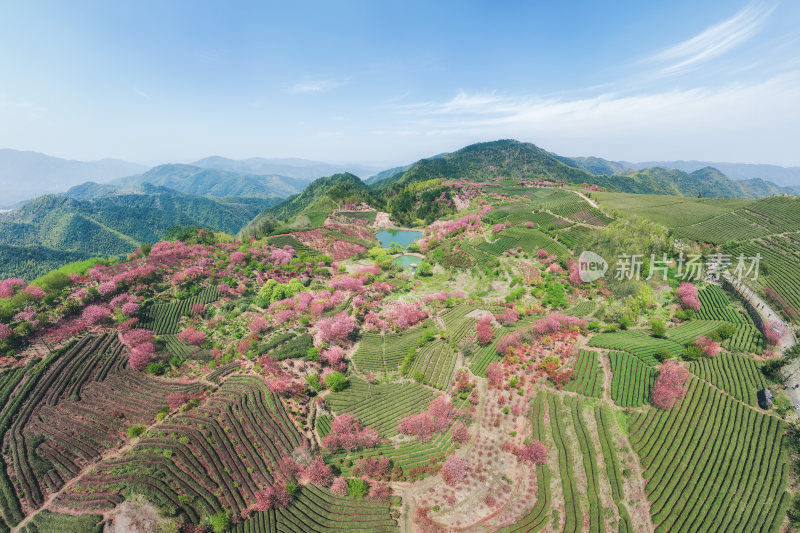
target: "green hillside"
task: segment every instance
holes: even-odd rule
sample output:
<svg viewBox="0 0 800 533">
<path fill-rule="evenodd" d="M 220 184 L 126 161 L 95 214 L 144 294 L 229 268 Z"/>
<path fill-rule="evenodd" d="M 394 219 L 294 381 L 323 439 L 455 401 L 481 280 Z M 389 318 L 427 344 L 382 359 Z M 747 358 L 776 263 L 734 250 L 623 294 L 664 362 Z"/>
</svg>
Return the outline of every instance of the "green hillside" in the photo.
<svg viewBox="0 0 800 533">
<path fill-rule="evenodd" d="M 308 184 L 308 180 L 299 179 L 276 175 L 257 175 L 212 168 L 202 168 L 194 165 L 176 164 L 166 164 L 155 167 L 140 175 L 123 178 L 115 181 L 116 185 L 126 188 L 147 183 L 152 185 L 166 187 L 190 195 L 220 197 L 236 196 L 241 197 L 258 197 L 262 198 L 275 197 L 284 198 L 300 192 Z"/>
<path fill-rule="evenodd" d="M 0 258 L 0 277 L 19 276 L 31 279 L 65 263 L 90 257 L 128 254 L 141 244 L 156 242 L 170 227 L 192 225 L 216 229 L 229 233 L 235 233 L 255 215 L 271 204 L 274 200 L 254 198 L 209 198 L 187 195 L 147 185 L 143 194 L 123 194 L 84 201 L 61 195 L 44 196 L 0 217 L 0 244 L 5 251 Z"/>
<path fill-rule="evenodd" d="M 270 207 L 256 217 L 242 230 L 242 234 L 262 236 L 269 233 L 278 227 L 304 228 L 320 226 L 327 216 L 338 207 L 346 203 L 366 202 L 372 204 L 380 204 L 373 193 L 361 179 L 349 172 L 316 179 L 301 193 Z"/>
</svg>

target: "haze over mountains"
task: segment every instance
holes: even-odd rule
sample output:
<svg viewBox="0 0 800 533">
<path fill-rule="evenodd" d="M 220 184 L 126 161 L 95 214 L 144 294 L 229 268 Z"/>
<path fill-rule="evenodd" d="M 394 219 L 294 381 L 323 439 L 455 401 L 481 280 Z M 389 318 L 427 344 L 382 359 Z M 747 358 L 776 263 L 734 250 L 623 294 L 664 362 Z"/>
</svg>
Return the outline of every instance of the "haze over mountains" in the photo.
<svg viewBox="0 0 800 533">
<path fill-rule="evenodd" d="M 287 228 L 318 227 L 330 212 L 344 202 L 362 201 L 391 213 L 394 220 L 404 223 L 438 217 L 431 188 L 415 185 L 430 179 L 488 181 L 497 176 L 515 179 L 544 179 L 576 185 L 591 184 L 619 192 L 724 198 L 757 198 L 781 194 L 795 195 L 800 191 L 756 177 L 734 180 L 710 165 L 689 171 L 668 167 L 668 163 L 641 169 L 595 157 L 563 157 L 533 145 L 509 139 L 473 144 L 451 153 L 435 155 L 415 163 L 378 172 L 365 165 L 351 167 L 363 173 L 341 172 L 344 167 L 306 160 L 253 158 L 239 161 L 213 156 L 188 164 L 165 164 L 148 169 L 121 161 L 82 162 L 63 160 L 30 152 L 0 151 L 0 165 L 9 161 L 7 168 L 0 168 L 1 205 L 6 205 L 32 191 L 51 190 L 59 183 L 71 185 L 60 194 L 43 195 L 11 212 L 0 214 L 0 273 L 6 277 L 39 275 L 68 261 L 96 256 L 125 255 L 143 243 L 158 241 L 172 226 L 198 226 L 234 234 L 260 234 Z M 731 166 L 741 178 L 758 174 L 761 166 Z M 783 169 L 782 182 L 790 181 L 794 169 Z M 685 169 L 703 164 L 689 161 Z M 95 177 L 90 181 L 79 179 L 85 174 Z M 771 167 L 771 175 L 777 175 L 779 167 Z M 132 168 L 140 172 L 127 174 Z"/>
<path fill-rule="evenodd" d="M 189 164 L 167 164 L 154 167 L 113 159 L 105 159 L 98 161 L 80 161 L 64 159 L 30 151 L 0 149 L 0 209 L 10 208 L 44 194 L 63 193 L 75 186 L 90 182 L 101 184 L 112 182 L 114 186 L 124 191 L 126 186 L 134 186 L 145 182 L 172 188 L 188 194 L 206 194 L 210 196 L 284 197 L 298 193 L 314 179 L 342 172 L 351 172 L 364 178 L 381 171 L 384 167 L 359 163 L 337 164 L 294 158 L 254 158 L 235 160 L 217 156 L 208 157 Z M 112 192 L 110 188 L 93 188 L 93 193 L 84 186 L 84 193 L 96 194 Z M 211 183 L 216 180 L 225 184 L 215 186 Z"/>
<path fill-rule="evenodd" d="M 114 159 L 106 159 L 95 161 L 81 161 L 64 159 L 30 151 L 22 151 L 7 149 L 0 149 L 0 208 L 7 208 L 19 202 L 44 194 L 64 192 L 71 187 L 87 181 L 104 181 L 145 171 L 148 167 L 135 163 Z"/>
</svg>

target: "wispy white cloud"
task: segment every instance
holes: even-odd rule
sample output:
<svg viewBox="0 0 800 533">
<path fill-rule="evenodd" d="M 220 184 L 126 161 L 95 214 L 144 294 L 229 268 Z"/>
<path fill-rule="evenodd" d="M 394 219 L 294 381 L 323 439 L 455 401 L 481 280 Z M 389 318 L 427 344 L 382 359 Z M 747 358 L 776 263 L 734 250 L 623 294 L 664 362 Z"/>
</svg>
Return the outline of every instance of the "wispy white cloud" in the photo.
<svg viewBox="0 0 800 533">
<path fill-rule="evenodd" d="M 408 119 L 394 131 L 397 136 L 418 135 L 460 139 L 472 137 L 481 139 L 513 137 L 541 142 L 548 140 L 561 146 L 551 146 L 575 154 L 574 144 L 579 140 L 582 147 L 577 155 L 595 154 L 625 158 L 667 157 L 671 153 L 677 158 L 692 155 L 699 159 L 715 156 L 731 159 L 731 146 L 746 146 L 753 151 L 752 159 L 757 159 L 762 148 L 780 150 L 781 145 L 788 148 L 787 142 L 800 118 L 800 109 L 793 103 L 800 92 L 800 69 L 765 80 L 748 83 L 736 83 L 721 87 L 702 87 L 634 94 L 606 93 L 584 98 L 544 98 L 503 95 L 498 93 L 472 94 L 461 91 L 450 100 L 397 107 L 396 112 Z"/>
<path fill-rule="evenodd" d="M 336 80 L 324 79 L 317 79 L 319 80 L 314 80 L 299 82 L 290 87 L 288 91 L 291 94 L 305 94 L 325 92 L 340 86 L 344 83 Z"/>
<path fill-rule="evenodd" d="M 720 23 L 711 26 L 696 36 L 654 54 L 644 60 L 645 63 L 660 65 L 660 73 L 665 74 L 672 74 L 695 68 L 700 64 L 715 58 L 745 42 L 758 33 L 763 27 L 776 6 L 757 1 L 750 3 L 732 17 Z"/>
</svg>

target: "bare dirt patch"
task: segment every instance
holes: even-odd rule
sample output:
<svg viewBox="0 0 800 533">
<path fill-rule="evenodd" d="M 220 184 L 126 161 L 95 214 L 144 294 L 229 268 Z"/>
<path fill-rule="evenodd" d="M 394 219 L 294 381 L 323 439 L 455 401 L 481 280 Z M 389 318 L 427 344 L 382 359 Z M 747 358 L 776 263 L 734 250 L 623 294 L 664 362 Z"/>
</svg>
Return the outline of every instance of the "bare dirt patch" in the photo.
<svg viewBox="0 0 800 533">
<path fill-rule="evenodd" d="M 104 529 L 104 533 L 156 533 L 160 531 L 168 531 L 173 519 L 165 518 L 160 516 L 156 507 L 150 503 L 143 497 L 138 496 L 119 504 L 111 513 L 109 517 L 110 521 Z"/>
</svg>

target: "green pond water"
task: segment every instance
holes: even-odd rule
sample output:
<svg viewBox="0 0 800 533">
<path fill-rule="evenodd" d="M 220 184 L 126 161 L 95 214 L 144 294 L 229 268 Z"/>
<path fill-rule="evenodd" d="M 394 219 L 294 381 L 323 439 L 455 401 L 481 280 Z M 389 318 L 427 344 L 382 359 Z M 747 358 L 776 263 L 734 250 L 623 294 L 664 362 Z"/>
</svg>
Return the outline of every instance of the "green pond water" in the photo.
<svg viewBox="0 0 800 533">
<path fill-rule="evenodd" d="M 393 262 L 405 268 L 410 268 L 414 269 L 423 259 L 415 256 L 407 255 L 400 255 L 394 258 Z"/>
<path fill-rule="evenodd" d="M 382 230 L 375 235 L 380 242 L 382 247 L 389 248 L 394 243 L 398 244 L 405 249 L 416 240 L 422 237 L 422 232 L 406 230 Z"/>
</svg>

